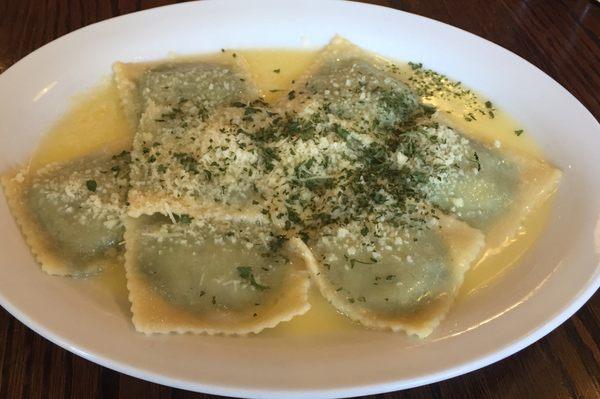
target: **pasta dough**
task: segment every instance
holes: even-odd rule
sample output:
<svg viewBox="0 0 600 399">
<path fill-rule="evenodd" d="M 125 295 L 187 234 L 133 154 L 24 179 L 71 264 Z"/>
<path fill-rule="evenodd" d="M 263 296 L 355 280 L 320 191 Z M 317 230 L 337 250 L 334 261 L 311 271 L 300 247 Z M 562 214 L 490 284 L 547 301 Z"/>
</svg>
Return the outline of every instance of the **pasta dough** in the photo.
<svg viewBox="0 0 600 399">
<path fill-rule="evenodd" d="M 350 150 L 344 160 L 354 163 L 348 169 L 355 169 L 372 147 L 382 153 L 381 158 L 398 171 L 392 186 L 419 190 L 425 201 L 487 233 L 486 240 L 491 248 L 513 239 L 524 219 L 536 206 L 549 198 L 556 189 L 562 173 L 543 161 L 522 154 L 514 150 L 500 149 L 464 136 L 460 133 L 426 118 L 436 112 L 435 108 L 422 104 L 418 96 L 403 83 L 399 68 L 391 62 L 361 49 L 341 37 L 336 37 L 319 54 L 310 69 L 297 82 L 287 97 L 280 100 L 281 107 L 297 114 L 300 119 L 308 122 L 314 126 L 321 141 L 337 136 L 343 136 Z M 328 197 L 316 197 L 311 207 L 324 209 L 332 213 L 340 200 L 324 205 Z M 436 114 L 433 118 L 444 120 Z M 323 157 L 323 152 L 314 157 Z M 326 177 L 332 174 L 320 173 Z"/>
<path fill-rule="evenodd" d="M 251 109 L 263 114 L 267 111 L 257 103 L 251 107 L 225 107 L 188 140 L 184 137 L 167 137 L 161 140 L 161 144 L 141 149 L 149 154 L 161 154 L 156 156 L 156 167 L 150 167 L 151 175 L 144 178 L 139 178 L 129 195 L 131 204 L 130 215 L 138 216 L 143 206 L 144 212 L 173 213 L 184 213 L 194 216 L 201 216 L 209 214 L 223 214 L 255 219 L 263 216 L 260 212 L 263 201 L 268 190 L 265 179 L 270 165 L 266 161 L 267 150 L 260 147 L 255 140 L 254 127 L 259 121 L 247 119 L 246 110 Z M 142 119 L 146 119 L 147 113 Z"/>
<path fill-rule="evenodd" d="M 23 170 L 13 175 L 5 175 L 2 180 L 11 209 L 31 249 L 45 272 L 55 275 L 82 276 L 95 273 L 117 261 L 122 251 L 123 229 L 121 218 L 125 211 L 125 204 L 128 185 L 128 168 L 129 152 L 125 152 L 111 157 L 86 158 L 59 165 L 52 164 L 30 174 Z"/>
<path fill-rule="evenodd" d="M 126 271 L 134 324 L 138 331 L 149 333 L 189 332 L 215 334 L 239 334 L 256 333 L 308 311 L 307 293 L 309 286 L 308 275 L 294 253 L 285 250 L 285 240 L 260 223 L 229 219 L 191 219 L 186 216 L 177 216 L 174 223 L 163 216 L 155 215 L 128 219 L 126 237 Z"/>
<path fill-rule="evenodd" d="M 321 293 L 335 308 L 352 319 L 368 327 L 379 329 L 389 329 L 396 332 L 401 331 L 423 337 L 429 335 L 445 315 L 453 301 L 463 281 L 464 275 L 471 265 L 478 257 L 484 245 L 484 238 L 482 233 L 451 217 L 440 215 L 438 223 L 430 229 L 414 230 L 395 229 L 388 225 L 385 236 L 369 247 L 365 246 L 360 231 L 363 227 L 359 222 L 340 228 L 331 234 L 324 235 L 306 245 L 298 239 L 294 240 L 294 245 L 305 257 L 310 273 Z"/>
<path fill-rule="evenodd" d="M 401 81 L 395 76 L 387 71 L 387 67 L 390 63 L 382 58 L 365 51 L 337 35 L 320 53 L 307 73 L 297 81 L 282 103 L 282 107 L 298 112 L 300 116 L 309 119 L 319 112 L 329 115 L 329 120 L 359 132 L 395 129 L 407 123 L 412 123 L 416 117 L 426 114 L 431 108 L 421 104 L 419 98 Z"/>
<path fill-rule="evenodd" d="M 436 125 L 431 127 L 423 126 L 418 129 L 399 135 L 397 151 L 407 157 L 406 167 L 414 169 L 426 178 L 418 184 L 432 204 L 466 222 L 470 225 L 485 232 L 488 245 L 493 247 L 508 239 L 512 239 L 523 220 L 531 210 L 546 200 L 556 189 L 562 173 L 541 160 L 523 155 L 515 150 L 496 148 L 463 136 L 451 128 L 441 125 Z"/>
<path fill-rule="evenodd" d="M 197 215 L 213 208 L 216 202 L 211 197 L 205 204 L 198 194 L 204 194 L 201 188 L 210 178 L 204 169 L 199 169 L 203 152 L 210 143 L 202 140 L 208 125 L 216 129 L 223 126 L 220 108 L 254 100 L 258 95 L 239 57 L 233 58 L 224 56 L 214 61 L 195 61 L 177 62 L 150 66 L 115 64 L 115 77 L 127 114 L 137 122 L 137 132 L 134 139 L 132 155 L 131 189 L 129 193 L 129 215 L 136 217 L 143 214 L 164 213 L 185 213 Z M 219 120 L 214 122 L 215 114 Z M 228 208 L 221 203 L 221 208 Z M 240 209 L 230 209 L 234 212 Z"/>
</svg>

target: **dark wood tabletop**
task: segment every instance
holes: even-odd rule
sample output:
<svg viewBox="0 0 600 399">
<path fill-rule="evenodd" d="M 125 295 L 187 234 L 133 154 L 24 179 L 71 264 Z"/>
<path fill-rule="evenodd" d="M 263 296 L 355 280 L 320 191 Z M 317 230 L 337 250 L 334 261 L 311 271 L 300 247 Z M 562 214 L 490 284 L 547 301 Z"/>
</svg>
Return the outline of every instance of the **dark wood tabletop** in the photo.
<svg viewBox="0 0 600 399">
<path fill-rule="evenodd" d="M 589 0 L 381 0 L 371 2 L 423 15 L 461 28 L 499 44 L 534 64 L 560 83 L 583 103 L 596 118 L 600 120 L 600 3 Z M 581 310 L 549 335 L 509 358 L 477 371 L 439 383 L 404 391 L 374 396 L 380 398 L 600 398 L 600 294 L 597 293 Z M 0 307 L 0 398 L 210 398 L 214 396 L 188 392 L 140 380 L 91 363 L 51 343 L 33 332 Z M 0 73 L 30 52 L 67 33 L 89 24 L 115 16 L 170 3 L 160 0 L 0 0 Z"/>
</svg>

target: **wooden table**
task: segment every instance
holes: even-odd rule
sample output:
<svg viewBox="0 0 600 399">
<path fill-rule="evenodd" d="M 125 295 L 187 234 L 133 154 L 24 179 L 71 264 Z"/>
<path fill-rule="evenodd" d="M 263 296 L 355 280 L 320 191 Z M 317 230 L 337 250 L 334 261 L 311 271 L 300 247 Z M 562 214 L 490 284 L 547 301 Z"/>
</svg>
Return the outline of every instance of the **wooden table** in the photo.
<svg viewBox="0 0 600 399">
<path fill-rule="evenodd" d="M 573 93 L 596 117 L 600 120 L 600 4 L 589 0 L 382 0 L 370 2 L 400 9 L 433 18 L 467 30 L 501 45 L 533 63 Z M 543 339 L 507 359 L 478 371 L 443 382 L 405 391 L 376 396 L 382 398 L 600 398 L 600 294 L 596 294 L 576 315 Z M 139 380 L 99 366 L 66 351 L 40 337 L 0 308 L 0 398 L 101 398 L 108 397 L 131 398 L 209 398 L 213 396 L 187 392 Z M 160 0 L 0 0 L 0 73 L 34 50 L 62 35 L 86 25 L 115 16 L 170 3 Z"/>
</svg>

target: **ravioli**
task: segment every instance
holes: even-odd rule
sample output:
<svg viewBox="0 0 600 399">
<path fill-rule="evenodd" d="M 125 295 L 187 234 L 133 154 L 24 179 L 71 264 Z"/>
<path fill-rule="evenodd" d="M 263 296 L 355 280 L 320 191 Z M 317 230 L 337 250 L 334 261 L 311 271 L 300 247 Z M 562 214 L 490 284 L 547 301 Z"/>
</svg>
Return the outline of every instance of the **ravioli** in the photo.
<svg viewBox="0 0 600 399">
<path fill-rule="evenodd" d="M 134 324 L 137 330 L 146 333 L 201 333 L 229 335 L 255 333 L 306 312 L 310 307 L 307 299 L 309 284 L 308 275 L 294 253 L 286 250 L 285 239 L 272 232 L 269 227 L 256 222 L 232 219 L 191 219 L 187 215 L 175 216 L 173 222 L 160 214 L 133 219 L 128 217 L 126 236 L 126 271 Z"/>
<path fill-rule="evenodd" d="M 10 207 L 33 253 L 47 274 L 78 277 L 96 273 L 109 266 L 119 262 L 122 250 L 124 228 L 121 219 L 125 212 L 125 205 L 128 186 L 129 163 L 129 152 L 124 152 L 118 155 L 79 159 L 65 164 L 52 164 L 31 173 L 24 170 L 10 176 L 5 174 L 2 180 Z"/>
<path fill-rule="evenodd" d="M 428 113 L 433 109 L 420 103 L 420 99 L 397 77 L 387 71 L 389 62 L 360 48 L 337 35 L 320 53 L 308 72 L 296 82 L 292 89 L 282 101 L 282 107 L 295 111 L 302 117 L 312 119 L 317 112 L 327 115 L 329 120 L 359 132 L 367 132 L 377 129 L 389 130 L 411 123 L 418 117 Z"/>
<path fill-rule="evenodd" d="M 463 136 L 447 126 L 435 125 L 402 133 L 398 137 L 397 152 L 406 158 L 405 166 L 422 174 L 424 181 L 417 183 L 432 204 L 466 222 L 470 225 L 485 232 L 488 245 L 495 246 L 515 235 L 519 226 L 530 211 L 550 197 L 556 189 L 562 173 L 541 160 L 520 154 L 515 149 L 503 150 Z"/>
<path fill-rule="evenodd" d="M 361 232 L 365 225 L 355 223 L 334 229 L 310 242 L 308 248 L 301 240 L 295 239 L 293 245 L 302 252 L 312 277 L 322 295 L 338 310 L 350 318 L 370 328 L 391 330 L 395 332 L 403 331 L 423 338 L 429 335 L 444 317 L 458 292 L 466 272 L 479 255 L 484 246 L 484 237 L 482 233 L 449 216 L 438 215 L 438 222 L 427 229 L 399 229 L 388 225 L 373 242 L 367 241 Z"/>
<path fill-rule="evenodd" d="M 459 290 L 466 272 L 486 248 L 494 248 L 514 238 L 525 216 L 554 193 L 562 173 L 545 162 L 508 148 L 497 148 L 437 122 L 445 118 L 423 100 L 432 101 L 434 93 L 445 90 L 447 97 L 466 99 L 465 120 L 476 120 L 472 112 L 493 118 L 495 109 L 489 101 L 474 112 L 477 96 L 454 82 L 443 76 L 412 63 L 409 78 L 394 64 L 357 46 L 338 36 L 318 54 L 313 64 L 274 105 L 263 102 L 243 58 L 227 52 L 208 58 L 114 65 L 114 79 L 125 112 L 135 132 L 132 151 L 113 156 L 97 155 L 31 172 L 24 170 L 1 178 L 12 211 L 42 269 L 49 274 L 83 277 L 96 273 L 112 264 L 124 264 L 135 330 L 145 333 L 198 333 L 232 335 L 254 334 L 307 312 L 310 280 L 338 311 L 369 328 L 399 331 L 426 338 L 445 316 Z"/>
<path fill-rule="evenodd" d="M 422 103 L 421 98 L 404 84 L 398 67 L 383 58 L 365 51 L 340 37 L 336 37 L 319 54 L 309 71 L 298 80 L 288 95 L 280 100 L 281 106 L 315 128 L 313 141 L 332 140 L 332 134 L 343 137 L 350 152 L 344 161 L 354 163 L 348 169 L 356 169 L 367 181 L 369 176 L 360 165 L 369 154 L 378 153 L 382 161 L 379 166 L 387 164 L 386 174 L 394 170 L 395 175 L 386 187 L 381 187 L 381 201 L 399 199 L 389 194 L 400 189 L 417 200 L 429 203 L 487 233 L 488 244 L 493 248 L 513 238 L 524 219 L 534 208 L 552 195 L 560 181 L 561 172 L 542 161 L 519 153 L 514 150 L 500 150 L 487 144 L 467 137 L 447 127 L 433 122 L 435 108 Z M 326 204 L 327 197 L 316 197 L 308 207 L 332 214 L 347 194 L 338 191 L 338 197 Z M 367 171 L 375 174 L 375 180 L 385 179 L 380 168 Z M 350 187 L 352 182 L 338 181 L 338 187 Z M 369 192 L 364 194 L 373 198 L 380 194 Z M 323 157 L 324 152 L 314 156 L 317 160 Z M 419 82 L 407 82 L 417 87 Z M 417 196 L 412 190 L 421 191 Z M 329 177 L 332 173 L 320 173 Z"/>
<path fill-rule="evenodd" d="M 203 204 L 197 193 L 205 194 L 202 189 L 203 183 L 211 179 L 206 168 L 200 168 L 202 152 L 209 144 L 202 142 L 207 126 L 211 126 L 215 130 L 227 125 L 221 116 L 221 108 L 250 102 L 259 96 L 253 85 L 240 57 L 233 58 L 224 56 L 213 61 L 195 61 L 177 62 L 148 66 L 115 64 L 115 77 L 127 114 L 137 121 L 137 129 L 132 150 L 131 187 L 129 194 L 129 215 L 136 217 L 143 214 L 164 213 L 185 213 L 198 215 L 215 205 L 214 198 L 210 198 L 207 204 Z"/>
<path fill-rule="evenodd" d="M 204 60 L 187 60 L 159 62 L 133 63 L 116 62 L 113 67 L 114 78 L 124 109 L 136 127 L 139 123 L 140 118 L 150 103 L 165 109 L 164 123 L 178 119 L 184 112 L 187 117 L 197 116 L 206 117 L 219 106 L 238 101 L 257 98 L 257 91 L 252 82 L 245 63 L 241 57 L 233 58 L 223 55 Z M 179 106 L 187 101 L 188 105 L 186 110 L 178 110 Z"/>
</svg>

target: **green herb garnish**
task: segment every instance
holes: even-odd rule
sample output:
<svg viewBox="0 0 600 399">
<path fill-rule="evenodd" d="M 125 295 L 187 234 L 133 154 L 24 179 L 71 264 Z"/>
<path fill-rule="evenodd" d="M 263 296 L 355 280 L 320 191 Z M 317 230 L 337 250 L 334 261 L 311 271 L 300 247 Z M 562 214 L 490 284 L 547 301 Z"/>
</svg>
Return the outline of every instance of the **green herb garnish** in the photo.
<svg viewBox="0 0 600 399">
<path fill-rule="evenodd" d="M 89 191 L 96 192 L 97 186 L 97 184 L 95 180 L 87 180 L 86 182 L 86 186 Z"/>
<path fill-rule="evenodd" d="M 240 277 L 241 278 L 246 281 L 253 287 L 260 291 L 262 291 L 269 288 L 268 286 L 262 285 L 257 282 L 253 274 L 252 269 L 250 266 L 240 266 L 236 268 L 238 272 Z"/>
<path fill-rule="evenodd" d="M 198 166 L 198 162 L 194 156 L 188 153 L 176 153 L 172 156 L 177 159 L 184 169 L 188 172 L 195 174 L 199 174 Z"/>
<path fill-rule="evenodd" d="M 477 166 L 477 170 L 480 171 L 481 171 L 481 165 L 479 157 L 477 153 L 478 152 L 474 152 L 474 159 Z"/>
<path fill-rule="evenodd" d="M 350 262 L 351 268 L 352 270 L 358 262 L 358 264 L 368 265 L 377 263 L 377 260 L 372 258 L 371 257 L 370 262 L 368 261 L 362 261 L 355 258 L 351 258 L 346 255 L 344 255 L 344 258 Z"/>
</svg>

